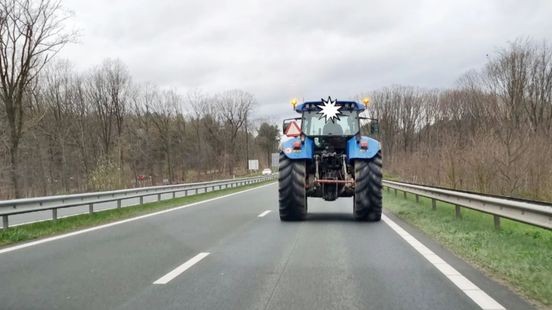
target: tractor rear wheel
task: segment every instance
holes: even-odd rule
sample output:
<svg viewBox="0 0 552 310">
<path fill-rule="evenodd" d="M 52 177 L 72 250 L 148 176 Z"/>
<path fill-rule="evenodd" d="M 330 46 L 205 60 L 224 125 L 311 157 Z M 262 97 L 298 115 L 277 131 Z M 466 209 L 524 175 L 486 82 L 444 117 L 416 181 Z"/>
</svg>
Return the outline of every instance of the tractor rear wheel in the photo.
<svg viewBox="0 0 552 310">
<path fill-rule="evenodd" d="M 307 200 L 305 184 L 306 175 L 305 160 L 291 160 L 283 154 L 280 154 L 279 163 L 279 212 L 281 221 L 297 221 L 302 220 L 306 217 L 307 211 Z"/>
<path fill-rule="evenodd" d="M 368 160 L 356 160 L 354 164 L 355 188 L 353 202 L 354 200 L 354 216 L 356 220 L 365 221 L 378 221 L 381 219 L 382 209 L 382 161 L 381 152 L 378 152 L 376 156 Z"/>
</svg>

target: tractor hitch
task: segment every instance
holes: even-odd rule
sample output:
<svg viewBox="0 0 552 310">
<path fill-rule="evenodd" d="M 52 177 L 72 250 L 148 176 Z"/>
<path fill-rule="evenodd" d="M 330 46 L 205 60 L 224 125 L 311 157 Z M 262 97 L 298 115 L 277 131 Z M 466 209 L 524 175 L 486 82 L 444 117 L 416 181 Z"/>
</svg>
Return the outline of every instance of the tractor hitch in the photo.
<svg viewBox="0 0 552 310">
<path fill-rule="evenodd" d="M 353 179 L 347 180 L 343 180 L 325 179 L 315 179 L 314 182 L 315 185 L 324 184 L 343 184 L 354 185 L 354 183 L 355 183 Z"/>
</svg>

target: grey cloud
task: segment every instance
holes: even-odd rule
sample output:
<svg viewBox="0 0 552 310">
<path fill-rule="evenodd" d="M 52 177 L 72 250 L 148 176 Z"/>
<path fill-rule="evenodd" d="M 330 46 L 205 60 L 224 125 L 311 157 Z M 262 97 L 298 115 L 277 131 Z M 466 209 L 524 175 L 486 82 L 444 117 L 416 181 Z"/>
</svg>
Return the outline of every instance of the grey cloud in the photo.
<svg viewBox="0 0 552 310">
<path fill-rule="evenodd" d="M 66 0 L 65 5 L 75 12 L 75 25 L 82 29 L 82 44 L 68 47 L 61 55 L 70 59 L 81 69 L 98 63 L 105 57 L 119 58 L 126 63 L 136 81 L 149 81 L 165 86 L 179 88 L 183 93 L 193 88 L 216 92 L 226 89 L 241 88 L 254 94 L 260 103 L 255 112 L 258 116 L 276 119 L 292 113 L 288 103 L 291 97 L 310 99 L 328 96 L 346 98 L 375 88 L 397 83 L 430 87 L 451 87 L 462 73 L 485 64 L 487 54 L 493 55 L 498 48 L 519 37 L 552 38 L 552 1 L 439 1 L 435 0 L 415 1 L 204 1 L 102 0 L 94 1 Z"/>
</svg>

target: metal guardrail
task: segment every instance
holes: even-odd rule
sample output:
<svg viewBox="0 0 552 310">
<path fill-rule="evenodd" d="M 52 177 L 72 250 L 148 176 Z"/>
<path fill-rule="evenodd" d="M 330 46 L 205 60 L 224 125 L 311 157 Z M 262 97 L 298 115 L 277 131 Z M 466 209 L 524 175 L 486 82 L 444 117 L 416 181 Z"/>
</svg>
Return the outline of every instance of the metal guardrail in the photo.
<svg viewBox="0 0 552 310">
<path fill-rule="evenodd" d="M 397 196 L 397 191 L 403 191 L 405 199 L 408 192 L 414 194 L 418 203 L 420 196 L 432 199 L 432 208 L 436 210 L 436 201 L 441 201 L 455 205 L 455 212 L 457 217 L 461 219 L 461 208 L 463 207 L 493 215 L 495 228 L 500 229 L 500 218 L 507 218 L 516 221 L 548 229 L 552 229 L 552 205 L 540 202 L 536 202 L 525 200 L 521 200 L 459 191 L 407 183 L 384 180 L 383 183 L 387 190 L 394 189 Z"/>
<path fill-rule="evenodd" d="M 63 209 L 88 205 L 89 213 L 94 213 L 94 204 L 117 201 L 117 208 L 121 208 L 123 200 L 139 198 L 138 206 L 144 204 L 144 197 L 157 195 L 157 201 L 162 201 L 162 194 L 172 194 L 172 199 L 177 198 L 175 193 L 184 192 L 184 195 L 179 197 L 187 197 L 191 191 L 197 195 L 199 191 L 208 192 L 258 183 L 275 179 L 277 175 L 270 175 L 226 180 L 205 182 L 163 186 L 148 187 L 142 188 L 104 192 L 89 193 L 70 195 L 11 200 L 9 201 L 0 201 L 0 207 L 8 207 L 16 208 L 20 206 L 39 203 L 40 207 L 17 210 L 4 211 L 0 208 L 0 217 L 2 217 L 3 228 L 9 228 L 9 216 L 13 215 L 46 211 L 51 211 L 53 220 L 58 220 L 58 209 Z M 41 206 L 46 202 L 62 202 L 62 204 L 50 206 Z M 81 201 L 65 204 L 64 200 L 80 199 Z M 92 200 L 83 201 L 88 198 L 97 198 Z M 111 198 L 102 198 L 107 196 L 111 196 Z M 210 187 L 211 191 L 207 191 Z"/>
<path fill-rule="evenodd" d="M 76 194 L 63 195 L 38 197 L 0 201 L 0 210 L 4 207 L 11 207 L 16 208 L 21 206 L 37 204 L 41 205 L 52 202 L 59 202 L 64 203 L 65 201 L 79 199 L 79 200 L 90 199 L 100 199 L 103 197 L 125 194 L 123 195 L 153 192 L 195 186 L 207 185 L 245 180 L 248 180 L 257 177 L 249 177 L 247 178 L 240 178 L 220 180 L 201 182 L 189 183 L 170 185 L 156 186 L 136 188 L 98 192 L 92 192 Z"/>
</svg>

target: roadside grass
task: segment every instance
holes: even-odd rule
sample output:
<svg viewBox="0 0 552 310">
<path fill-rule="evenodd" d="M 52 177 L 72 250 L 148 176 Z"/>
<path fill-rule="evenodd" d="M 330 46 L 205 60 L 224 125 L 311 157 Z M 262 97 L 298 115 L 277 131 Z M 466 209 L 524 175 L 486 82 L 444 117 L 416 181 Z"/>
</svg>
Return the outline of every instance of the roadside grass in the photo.
<svg viewBox="0 0 552 310">
<path fill-rule="evenodd" d="M 462 207 L 462 219 L 456 219 L 454 205 L 441 202 L 437 202 L 437 210 L 433 211 L 431 207 L 431 199 L 420 197 L 420 203 L 416 204 L 414 195 L 409 194 L 407 199 L 403 198 L 402 191 L 397 198 L 391 193 L 384 191 L 384 208 L 401 218 L 414 225 L 450 249 L 457 255 L 477 266 L 495 277 L 508 283 L 522 294 L 547 306 L 552 306 L 552 231 L 547 230 L 501 218 L 501 230 L 495 230 L 492 216 Z"/>
<path fill-rule="evenodd" d="M 5 229 L 0 229 L 0 248 L 17 243 L 51 236 L 100 225 L 109 223 L 142 215 L 189 204 L 261 186 L 274 182 L 274 181 L 263 182 L 239 187 L 220 190 L 167 200 L 140 205 L 124 207 L 119 209 L 111 209 L 103 211 L 94 212 L 93 214 L 84 214 L 63 218 L 56 220 L 50 220 L 12 227 Z"/>
</svg>

